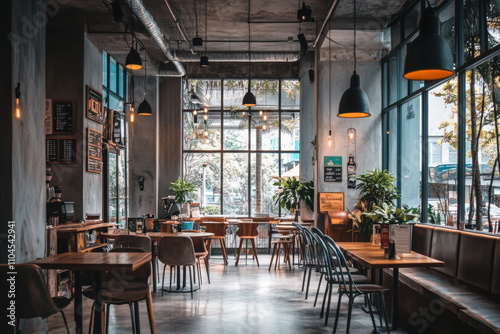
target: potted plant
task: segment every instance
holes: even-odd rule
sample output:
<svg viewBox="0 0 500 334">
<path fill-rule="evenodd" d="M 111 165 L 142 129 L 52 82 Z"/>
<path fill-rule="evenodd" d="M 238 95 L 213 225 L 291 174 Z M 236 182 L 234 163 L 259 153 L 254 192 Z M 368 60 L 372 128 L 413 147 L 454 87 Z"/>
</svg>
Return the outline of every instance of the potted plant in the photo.
<svg viewBox="0 0 500 334">
<path fill-rule="evenodd" d="M 189 215 L 189 206 L 186 204 L 196 198 L 195 197 L 197 188 L 195 184 L 187 180 L 184 180 L 179 177 L 175 182 L 171 182 L 171 184 L 169 188 L 175 197 L 175 201 L 181 204 L 183 208 L 182 213 Z"/>
<path fill-rule="evenodd" d="M 275 203 L 292 214 L 300 207 L 300 202 L 304 201 L 307 207 L 310 211 L 314 211 L 314 184 L 313 180 L 302 182 L 300 178 L 291 177 L 289 178 L 279 178 L 273 185 L 279 187 L 273 197 Z"/>
<path fill-rule="evenodd" d="M 370 241 L 374 220 L 366 213 L 372 213 L 377 207 L 381 207 L 383 203 L 389 204 L 393 204 L 393 200 L 400 197 L 398 189 L 394 184 L 395 180 L 393 174 L 385 170 L 376 169 L 364 172 L 356 176 L 357 182 L 356 189 L 360 190 L 360 197 L 352 212 L 348 210 L 349 216 L 353 221 L 354 225 L 354 232 L 358 234 L 358 240 L 362 242 Z"/>
<path fill-rule="evenodd" d="M 365 212 L 361 214 L 367 216 L 375 222 L 380 223 L 384 223 L 401 225 L 413 220 L 418 216 L 412 212 L 415 210 L 404 205 L 403 208 L 399 208 L 392 203 L 382 203 L 381 206 L 376 206 L 372 212 Z"/>
</svg>

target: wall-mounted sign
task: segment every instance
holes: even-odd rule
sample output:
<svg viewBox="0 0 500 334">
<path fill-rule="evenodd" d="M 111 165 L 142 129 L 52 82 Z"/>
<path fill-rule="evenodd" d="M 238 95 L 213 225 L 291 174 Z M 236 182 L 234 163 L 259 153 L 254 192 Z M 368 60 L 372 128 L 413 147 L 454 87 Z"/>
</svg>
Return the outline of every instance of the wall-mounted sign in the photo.
<svg viewBox="0 0 500 334">
<path fill-rule="evenodd" d="M 53 124 L 52 129 L 52 134 L 73 133 L 74 108 L 74 101 L 53 101 L 53 115 L 52 120 Z"/>
<path fill-rule="evenodd" d="M 114 143 L 121 146 L 125 145 L 125 114 L 119 111 L 115 110 L 113 110 L 113 137 L 112 139 Z"/>
<path fill-rule="evenodd" d="M 320 212 L 331 211 L 344 211 L 344 193 L 342 192 L 335 192 L 331 193 L 319 193 L 319 210 Z"/>
<path fill-rule="evenodd" d="M 326 156 L 324 158 L 324 182 L 341 182 L 342 178 L 342 157 L 340 156 L 334 156 L 330 157 Z"/>
<path fill-rule="evenodd" d="M 77 162 L 78 151 L 77 148 L 78 140 L 75 138 L 47 138 L 46 141 L 46 163 L 72 163 Z"/>
<path fill-rule="evenodd" d="M 88 128 L 87 130 L 88 134 L 87 139 L 87 171 L 92 172 L 99 173 L 101 172 L 102 156 L 102 136 L 101 132 Z"/>
<path fill-rule="evenodd" d="M 87 118 L 88 118 L 102 124 L 104 119 L 103 112 L 102 98 L 102 94 L 96 90 L 87 85 L 87 107 L 86 105 L 87 113 Z"/>
</svg>

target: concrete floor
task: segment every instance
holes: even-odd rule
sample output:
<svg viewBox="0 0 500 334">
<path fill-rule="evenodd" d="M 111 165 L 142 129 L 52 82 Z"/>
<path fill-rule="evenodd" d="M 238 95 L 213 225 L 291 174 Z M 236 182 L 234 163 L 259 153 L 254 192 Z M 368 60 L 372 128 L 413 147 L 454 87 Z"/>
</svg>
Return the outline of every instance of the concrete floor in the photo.
<svg viewBox="0 0 500 334">
<path fill-rule="evenodd" d="M 259 255 L 260 267 L 249 257 L 246 264 L 243 256 L 238 267 L 234 266 L 234 256 L 230 255 L 229 267 L 222 266 L 222 256 L 213 256 L 211 260 L 211 285 L 206 280 L 206 274 L 203 267 L 203 283 L 200 290 L 196 291 L 192 301 L 189 294 L 173 294 L 167 293 L 162 297 L 160 291 L 153 293 L 153 306 L 157 333 L 232 333 L 332 333 L 335 316 L 336 295 L 332 296 L 332 309 L 328 326 L 324 326 L 324 320 L 319 317 L 321 305 L 313 307 L 315 290 L 320 276 L 313 275 L 311 282 L 312 292 L 307 300 L 303 299 L 305 295 L 301 290 L 303 270 L 296 265 L 292 271 L 285 270 L 283 266 L 278 270 L 268 271 L 270 255 Z M 127 305 L 111 306 L 109 333 L 131 333 L 130 311 Z M 355 302 L 351 325 L 351 333 L 372 333 L 370 316 L 359 309 L 363 300 L 360 296 Z M 54 315 L 48 319 L 48 333 L 65 333 L 64 325 L 60 315 Z M 150 333 L 145 302 L 140 302 L 141 333 Z M 346 328 L 347 300 L 342 305 L 338 333 L 344 333 Z M 88 330 L 91 301 L 84 297 L 84 334 Z M 70 331 L 74 333 L 73 310 L 73 303 L 64 310 L 70 325 Z M 407 333 L 404 331 L 391 331 L 391 333 Z M 168 283 L 168 269 L 165 279 Z"/>
</svg>

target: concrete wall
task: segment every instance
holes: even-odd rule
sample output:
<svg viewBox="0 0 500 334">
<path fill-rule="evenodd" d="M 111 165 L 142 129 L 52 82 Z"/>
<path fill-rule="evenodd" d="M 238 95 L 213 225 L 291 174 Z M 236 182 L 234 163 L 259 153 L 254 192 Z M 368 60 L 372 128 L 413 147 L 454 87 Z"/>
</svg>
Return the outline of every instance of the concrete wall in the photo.
<svg viewBox="0 0 500 334">
<path fill-rule="evenodd" d="M 139 217 L 145 214 L 157 214 L 157 184 L 158 180 L 157 173 L 157 142 L 158 134 L 157 127 L 160 114 L 166 111 L 160 109 L 157 102 L 158 96 L 157 92 L 158 78 L 149 76 L 146 81 L 147 93 L 147 101 L 151 104 L 153 111 L 153 116 L 142 116 L 136 115 L 136 119 L 134 123 L 129 123 L 129 205 L 129 217 Z M 138 110 L 139 105 L 144 101 L 144 77 L 134 77 L 134 87 L 135 109 Z M 144 191 L 140 191 L 139 186 L 139 178 L 144 177 Z"/>
<path fill-rule="evenodd" d="M 102 53 L 86 36 L 83 18 L 78 11 L 66 9 L 49 21 L 47 32 L 47 76 L 46 80 L 47 98 L 54 100 L 69 100 L 75 102 L 74 126 L 74 133 L 50 137 L 69 137 L 78 139 L 78 151 L 77 162 L 68 164 L 48 164 L 53 173 L 52 186 L 62 186 L 62 201 L 73 201 L 75 212 L 73 220 L 84 219 L 86 213 L 102 213 L 102 174 L 86 172 L 87 146 L 87 129 L 91 128 L 101 132 L 102 125 L 86 117 L 86 86 L 90 86 L 98 91 L 102 91 Z"/>
<path fill-rule="evenodd" d="M 367 118 L 360 118 L 346 119 L 337 117 L 338 108 L 341 96 L 348 87 L 353 70 L 352 62 L 332 62 L 332 87 L 329 89 L 329 66 L 326 58 L 318 64 L 318 85 L 319 89 L 318 94 L 318 161 L 317 165 L 318 179 L 317 192 L 344 192 L 345 207 L 352 209 L 359 196 L 359 191 L 347 188 L 347 178 L 346 165 L 348 160 L 347 129 L 352 128 L 356 130 L 356 160 L 358 173 L 375 168 L 381 168 L 381 75 L 381 69 L 379 62 L 357 62 L 357 72 L 360 76 L 361 82 L 361 87 L 367 95 L 370 104 L 371 116 Z M 342 156 L 342 182 L 324 182 L 324 156 Z M 330 148 L 327 143 L 330 120 L 329 98 L 331 98 L 331 123 L 333 144 Z"/>
</svg>

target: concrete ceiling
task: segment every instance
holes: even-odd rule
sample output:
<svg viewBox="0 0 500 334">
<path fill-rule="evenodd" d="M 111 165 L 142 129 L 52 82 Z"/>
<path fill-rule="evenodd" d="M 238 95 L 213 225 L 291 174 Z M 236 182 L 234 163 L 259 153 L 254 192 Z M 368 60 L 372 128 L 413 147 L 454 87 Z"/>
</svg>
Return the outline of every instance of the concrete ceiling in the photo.
<svg viewBox="0 0 500 334">
<path fill-rule="evenodd" d="M 174 56 L 182 62 L 195 62 L 206 50 L 211 62 L 220 57 L 229 62 L 246 62 L 248 58 L 249 39 L 248 8 L 248 1 L 239 0 L 141 0 L 145 7 L 152 15 L 163 33 Z M 298 0 L 250 0 L 250 23 L 251 49 L 253 60 L 266 61 L 294 61 L 300 57 L 300 45 L 297 38 L 300 29 L 305 35 L 311 48 L 332 4 L 329 0 L 307 0 L 306 5 L 311 7 L 315 22 L 297 23 Z M 147 50 L 149 60 L 153 62 L 156 69 L 160 63 L 168 63 L 168 58 L 158 46 L 148 31 L 137 19 L 131 11 L 128 0 L 119 0 L 125 16 L 122 23 L 112 23 L 111 0 L 71 0 L 64 6 L 75 8 L 85 16 L 89 37 L 100 47 L 109 53 L 120 62 L 124 62 L 130 48 L 131 36 L 124 34 L 125 28 L 133 26 L 136 35 Z M 381 52 L 387 44 L 387 39 L 381 32 L 390 18 L 402 7 L 406 0 L 357 0 L 357 27 L 358 31 L 357 46 L 358 59 L 373 60 L 380 56 Z M 353 28 L 353 0 L 331 0 L 336 4 L 333 14 L 323 33 L 331 38 L 332 60 L 344 60 L 352 58 Z M 192 47 L 190 43 L 196 34 L 196 21 L 199 36 L 203 38 L 204 47 Z M 329 40 L 321 38 L 321 54 L 328 54 Z M 207 2 L 207 28 L 205 32 L 205 1 Z M 168 7 L 173 10 L 178 19 L 176 23 Z M 179 27 L 185 31 L 187 43 L 182 36 Z"/>
</svg>

